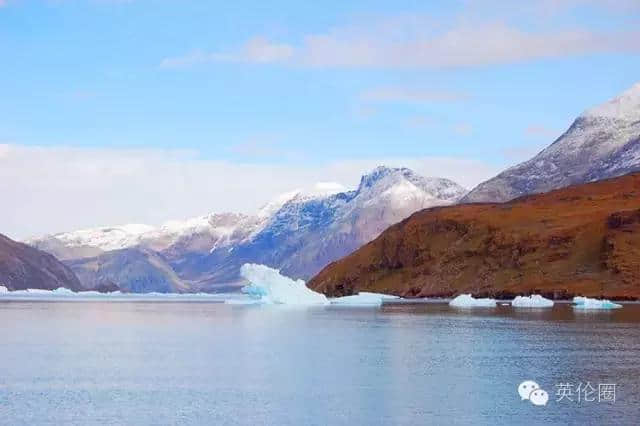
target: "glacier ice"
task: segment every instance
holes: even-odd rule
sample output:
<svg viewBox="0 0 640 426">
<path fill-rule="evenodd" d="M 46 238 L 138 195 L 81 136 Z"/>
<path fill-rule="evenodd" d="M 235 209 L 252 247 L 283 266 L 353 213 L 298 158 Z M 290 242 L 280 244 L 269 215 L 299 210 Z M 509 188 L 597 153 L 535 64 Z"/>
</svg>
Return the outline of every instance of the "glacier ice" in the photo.
<svg viewBox="0 0 640 426">
<path fill-rule="evenodd" d="M 355 295 L 341 297 L 329 299 L 324 295 L 308 288 L 303 280 L 294 280 L 281 274 L 279 270 L 271 268 L 265 265 L 255 264 L 244 264 L 240 271 L 242 277 L 249 281 L 248 285 L 242 288 L 242 292 L 249 298 L 245 299 L 227 300 L 226 303 L 240 305 L 263 304 L 304 305 L 326 305 L 357 306 L 380 306 L 385 300 L 400 299 L 397 296 L 367 292 L 361 292 Z"/>
<path fill-rule="evenodd" d="M 528 297 L 524 296 L 517 296 L 511 303 L 512 306 L 518 308 L 548 308 L 554 306 L 554 302 L 551 300 L 535 294 Z"/>
<path fill-rule="evenodd" d="M 0 286 L 0 299 L 16 300 L 35 299 L 52 300 L 50 299 L 81 300 L 91 299 L 110 300 L 187 300 L 191 299 L 200 300 L 204 299 L 209 300 L 223 300 L 227 295 L 204 293 L 123 293 L 118 291 L 107 293 L 102 293 L 95 291 L 83 291 L 77 292 L 64 288 L 59 288 L 54 290 L 34 289 L 17 290 L 13 291 L 4 286 Z"/>
<path fill-rule="evenodd" d="M 449 305 L 453 307 L 496 307 L 496 300 L 488 298 L 475 298 L 468 294 L 464 294 L 458 296 L 449 302 Z"/>
<path fill-rule="evenodd" d="M 380 306 L 386 300 L 400 299 L 398 296 L 389 295 L 377 293 L 365 292 L 357 293 L 359 294 L 330 299 L 330 303 L 333 305 L 356 306 Z"/>
<path fill-rule="evenodd" d="M 263 265 L 246 263 L 240 269 L 241 276 L 249 281 L 249 285 L 243 287 L 242 291 L 252 299 L 267 304 L 308 305 L 328 305 L 329 301 L 325 295 L 316 292 L 308 288 L 303 280 L 294 280 L 280 274 L 279 270 Z"/>
<path fill-rule="evenodd" d="M 573 307 L 577 309 L 614 309 L 621 308 L 622 305 L 614 303 L 606 299 L 600 300 L 579 296 L 573 298 Z"/>
</svg>

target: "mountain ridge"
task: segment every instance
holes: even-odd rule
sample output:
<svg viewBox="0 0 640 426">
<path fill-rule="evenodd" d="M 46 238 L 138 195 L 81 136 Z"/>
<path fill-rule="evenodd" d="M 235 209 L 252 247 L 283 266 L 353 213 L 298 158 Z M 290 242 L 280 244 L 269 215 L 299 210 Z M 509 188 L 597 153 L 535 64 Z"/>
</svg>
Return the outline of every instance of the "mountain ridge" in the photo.
<svg viewBox="0 0 640 426">
<path fill-rule="evenodd" d="M 184 291 L 185 286 L 194 291 L 213 291 L 217 284 L 239 282 L 239 268 L 244 262 L 261 263 L 278 268 L 297 278 L 308 278 L 327 263 L 348 253 L 376 236 L 389 225 L 420 209 L 434 205 L 450 204 L 458 200 L 467 190 L 447 179 L 422 177 L 409 169 L 380 166 L 361 177 L 358 188 L 336 192 L 337 185 L 324 185 L 325 189 L 308 193 L 297 190 L 280 195 L 260 209 L 254 216 L 231 213 L 218 213 L 185 220 L 167 222 L 158 228 L 145 225 L 129 225 L 106 227 L 56 234 L 29 240 L 31 244 L 58 256 L 70 265 L 85 282 L 85 286 L 95 285 L 119 275 L 109 266 L 98 271 L 97 265 L 113 265 L 119 263 L 128 250 L 139 250 L 157 253 L 156 264 L 167 263 L 179 277 L 179 281 L 172 279 L 163 271 L 155 271 L 149 281 L 157 282 L 165 291 L 168 286 Z M 147 257 L 132 251 L 141 269 L 151 274 Z M 123 289 L 127 290 L 132 286 L 121 276 Z M 115 257 L 109 253 L 125 249 Z"/>
<path fill-rule="evenodd" d="M 522 195 L 545 192 L 570 185 L 584 183 L 623 175 L 640 169 L 640 82 L 607 102 L 584 111 L 558 139 L 531 159 L 509 168 L 494 177 L 478 185 L 462 198 L 460 202 L 497 202 L 508 201 Z"/>
</svg>

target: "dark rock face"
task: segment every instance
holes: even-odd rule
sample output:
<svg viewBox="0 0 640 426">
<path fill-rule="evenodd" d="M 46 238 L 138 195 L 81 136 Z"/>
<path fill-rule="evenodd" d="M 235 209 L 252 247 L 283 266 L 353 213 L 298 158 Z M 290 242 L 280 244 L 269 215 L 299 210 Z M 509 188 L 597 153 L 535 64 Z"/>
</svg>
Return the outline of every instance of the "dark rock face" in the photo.
<svg viewBox="0 0 640 426">
<path fill-rule="evenodd" d="M 506 203 L 468 204 L 424 210 L 389 228 L 376 239 L 344 258 L 327 266 L 309 282 L 309 286 L 330 296 L 348 295 L 360 291 L 372 291 L 412 297 L 447 296 L 463 293 L 472 293 L 478 296 L 509 297 L 519 294 L 539 293 L 554 298 L 576 295 L 622 299 L 640 298 L 640 173 L 592 183 L 572 186 L 544 194 L 528 196 Z"/>
<path fill-rule="evenodd" d="M 29 246 L 12 240 L 5 236 L 0 234 L 0 284 L 11 290 L 21 290 L 31 288 L 52 290 L 62 287 L 77 291 L 82 288 L 79 280 L 71 270 L 52 255 Z"/>
</svg>

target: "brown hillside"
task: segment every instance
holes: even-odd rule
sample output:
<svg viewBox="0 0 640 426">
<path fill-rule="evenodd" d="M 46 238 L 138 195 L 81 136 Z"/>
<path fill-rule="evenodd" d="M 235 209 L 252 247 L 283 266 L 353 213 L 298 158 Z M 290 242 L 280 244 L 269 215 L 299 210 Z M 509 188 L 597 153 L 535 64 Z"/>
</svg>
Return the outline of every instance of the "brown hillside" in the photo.
<svg viewBox="0 0 640 426">
<path fill-rule="evenodd" d="M 72 271 L 53 256 L 49 254 L 19 242 L 13 241 L 0 233 L 0 286 L 6 287 L 10 290 L 21 290 L 30 288 L 51 290 L 63 287 L 73 290 L 81 290 L 81 285 L 78 279 Z"/>
<path fill-rule="evenodd" d="M 411 297 L 450 296 L 462 293 L 498 297 L 511 297 L 517 294 L 539 293 L 556 299 L 580 295 L 624 299 L 640 298 L 640 173 L 618 178 L 566 188 L 543 194 L 524 197 L 504 204 L 469 204 L 424 210 L 385 230 L 379 237 L 348 256 L 327 266 L 309 282 L 309 286 L 330 296 L 348 295 L 361 291 L 374 291 Z"/>
</svg>

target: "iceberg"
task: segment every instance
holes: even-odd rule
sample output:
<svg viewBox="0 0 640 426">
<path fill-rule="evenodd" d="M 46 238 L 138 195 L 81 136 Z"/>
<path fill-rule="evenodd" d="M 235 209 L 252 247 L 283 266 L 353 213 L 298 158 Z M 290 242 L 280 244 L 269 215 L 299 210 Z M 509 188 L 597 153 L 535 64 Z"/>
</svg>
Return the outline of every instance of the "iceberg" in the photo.
<svg viewBox="0 0 640 426">
<path fill-rule="evenodd" d="M 242 288 L 242 292 L 258 303 L 267 304 L 308 305 L 327 305 L 330 303 L 326 296 L 316 292 L 308 288 L 303 280 L 294 280 L 280 274 L 279 270 L 271 268 L 267 266 L 258 264 L 245 264 L 240 268 L 240 273 L 242 277 L 249 281 L 250 284 Z"/>
<path fill-rule="evenodd" d="M 605 299 L 601 300 L 584 297 L 578 296 L 573 298 L 573 307 L 576 309 L 613 309 L 622 308 L 622 305 L 614 303 L 609 300 Z"/>
<path fill-rule="evenodd" d="M 333 305 L 354 306 L 381 306 L 384 300 L 388 300 L 399 299 L 398 296 L 389 295 L 377 293 L 365 292 L 357 293 L 359 294 L 330 299 L 330 303 Z"/>
<path fill-rule="evenodd" d="M 464 308 L 473 307 L 496 307 L 496 300 L 488 298 L 480 298 L 476 299 L 469 294 L 464 294 L 458 296 L 449 302 L 449 305 L 453 307 L 460 307 Z"/>
<path fill-rule="evenodd" d="M 511 303 L 512 307 L 521 308 L 549 308 L 554 306 L 554 301 L 550 300 L 539 295 L 532 295 L 528 297 L 524 296 L 517 296 Z"/>
</svg>

